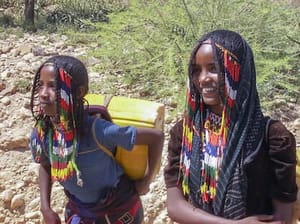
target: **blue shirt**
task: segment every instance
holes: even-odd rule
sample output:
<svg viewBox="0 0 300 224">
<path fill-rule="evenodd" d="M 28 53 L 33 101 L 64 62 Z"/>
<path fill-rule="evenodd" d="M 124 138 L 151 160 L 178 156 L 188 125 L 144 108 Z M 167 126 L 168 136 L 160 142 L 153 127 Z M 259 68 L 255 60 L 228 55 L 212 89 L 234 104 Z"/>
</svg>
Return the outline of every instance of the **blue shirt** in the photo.
<svg viewBox="0 0 300 224">
<path fill-rule="evenodd" d="M 98 201 L 106 196 L 106 194 L 111 188 L 116 187 L 119 182 L 120 178 L 123 174 L 123 170 L 115 161 L 99 148 L 93 138 L 92 129 L 92 124 L 95 118 L 91 117 L 87 117 L 86 123 L 87 129 L 87 134 L 79 139 L 79 146 L 75 161 L 81 173 L 81 178 L 83 181 L 83 186 L 81 187 L 77 185 L 77 178 L 75 174 L 67 180 L 60 183 L 66 190 L 82 202 L 87 203 L 93 203 Z M 135 143 L 136 133 L 136 128 L 131 126 L 121 127 L 103 119 L 97 119 L 95 125 L 95 130 L 97 141 L 115 154 L 116 146 L 120 146 L 125 149 L 132 150 Z"/>
</svg>

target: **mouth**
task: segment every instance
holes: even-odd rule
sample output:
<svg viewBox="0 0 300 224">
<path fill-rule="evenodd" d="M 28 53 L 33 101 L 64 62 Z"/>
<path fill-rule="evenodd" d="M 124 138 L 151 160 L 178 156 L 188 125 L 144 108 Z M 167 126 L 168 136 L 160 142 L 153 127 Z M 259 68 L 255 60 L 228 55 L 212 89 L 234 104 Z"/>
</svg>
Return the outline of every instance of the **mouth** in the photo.
<svg viewBox="0 0 300 224">
<path fill-rule="evenodd" d="M 200 89 L 202 89 L 202 93 L 212 93 L 217 91 L 217 89 L 213 87 L 207 87 L 203 88 Z"/>
<path fill-rule="evenodd" d="M 48 111 L 51 106 L 51 104 L 47 102 L 40 102 L 40 107 L 44 112 Z"/>
<path fill-rule="evenodd" d="M 208 95 L 217 94 L 218 93 L 218 89 L 214 87 L 204 87 L 200 88 L 202 94 Z"/>
<path fill-rule="evenodd" d="M 49 103 L 45 102 L 40 102 L 40 106 L 43 107 L 45 107 L 49 105 Z"/>
</svg>

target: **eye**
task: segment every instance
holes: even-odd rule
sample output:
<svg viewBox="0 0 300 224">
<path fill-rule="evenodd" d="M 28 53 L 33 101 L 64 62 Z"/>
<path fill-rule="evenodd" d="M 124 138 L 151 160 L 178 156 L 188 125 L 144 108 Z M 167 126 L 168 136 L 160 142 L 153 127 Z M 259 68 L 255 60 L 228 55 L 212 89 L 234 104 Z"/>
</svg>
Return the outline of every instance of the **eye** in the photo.
<svg viewBox="0 0 300 224">
<path fill-rule="evenodd" d="M 49 88 L 54 89 L 55 89 L 55 82 L 49 82 L 48 85 Z"/>
<path fill-rule="evenodd" d="M 199 75 L 201 71 L 201 66 L 194 64 L 190 67 L 192 68 L 191 74 L 192 78 L 197 78 Z"/>
<path fill-rule="evenodd" d="M 40 79 L 40 81 L 38 81 L 36 87 L 38 88 L 36 89 L 41 89 L 43 87 L 43 83 Z"/>
<path fill-rule="evenodd" d="M 213 63 L 209 65 L 208 68 L 209 72 L 213 73 L 217 73 L 217 69 L 214 63 Z"/>
</svg>

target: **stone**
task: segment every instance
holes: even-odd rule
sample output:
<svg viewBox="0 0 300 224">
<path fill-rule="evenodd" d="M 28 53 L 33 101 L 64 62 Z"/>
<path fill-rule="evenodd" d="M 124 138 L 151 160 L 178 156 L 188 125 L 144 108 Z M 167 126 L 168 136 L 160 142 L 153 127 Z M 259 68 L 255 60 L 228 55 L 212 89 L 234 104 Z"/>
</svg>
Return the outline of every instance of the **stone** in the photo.
<svg viewBox="0 0 300 224">
<path fill-rule="evenodd" d="M 13 210 L 21 207 L 25 205 L 24 194 L 18 194 L 14 196 L 11 201 L 11 209 L 13 209 Z"/>
<path fill-rule="evenodd" d="M 0 101 L 0 104 L 1 102 L 4 106 L 8 106 L 11 102 L 10 98 L 7 96 L 3 97 Z"/>
<path fill-rule="evenodd" d="M 4 191 L 0 194 L 0 200 L 4 201 L 6 203 L 10 202 L 12 200 L 13 196 L 13 191 L 9 189 L 8 189 Z"/>
<path fill-rule="evenodd" d="M 39 211 L 35 211 L 33 212 L 25 213 L 25 216 L 24 214 L 25 219 L 30 219 L 28 220 L 32 219 L 35 219 L 40 217 L 40 212 Z M 25 223 L 28 224 L 28 223 L 29 222 Z"/>
</svg>

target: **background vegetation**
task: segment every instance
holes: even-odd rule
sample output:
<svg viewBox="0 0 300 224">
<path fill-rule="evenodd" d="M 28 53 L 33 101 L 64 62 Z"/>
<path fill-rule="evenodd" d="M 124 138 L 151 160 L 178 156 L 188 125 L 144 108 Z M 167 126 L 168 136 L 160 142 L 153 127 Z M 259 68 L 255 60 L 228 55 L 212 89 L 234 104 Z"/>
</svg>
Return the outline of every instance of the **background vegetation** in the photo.
<svg viewBox="0 0 300 224">
<path fill-rule="evenodd" d="M 128 92 L 138 92 L 140 97 L 160 101 L 175 108 L 175 112 L 183 109 L 185 86 L 188 58 L 195 42 L 203 33 L 215 29 L 228 29 L 241 33 L 252 47 L 256 59 L 258 88 L 264 108 L 272 109 L 274 97 L 280 95 L 282 99 L 296 103 L 300 102 L 300 7 L 294 5 L 289 1 L 279 0 L 275 1 L 265 0 L 248 1 L 244 0 L 169 0 L 148 0 L 142 1 L 134 0 L 130 1 L 122 0 L 57 0 L 53 1 L 39 0 L 36 4 L 36 25 L 39 32 L 59 32 L 69 36 L 70 44 L 79 45 L 86 44 L 94 46 L 94 50 L 88 53 L 101 61 L 89 70 L 105 73 L 107 78 L 101 83 L 91 83 L 92 92 L 112 93 L 117 95 L 119 86 L 114 83 L 123 83 L 122 88 L 126 88 Z M 23 12 L 23 0 L 10 1 L 6 0 L 0 0 L 0 8 L 13 8 L 15 13 L 8 15 L 0 11 L 0 21 L 2 32 L 22 24 Z"/>
</svg>

